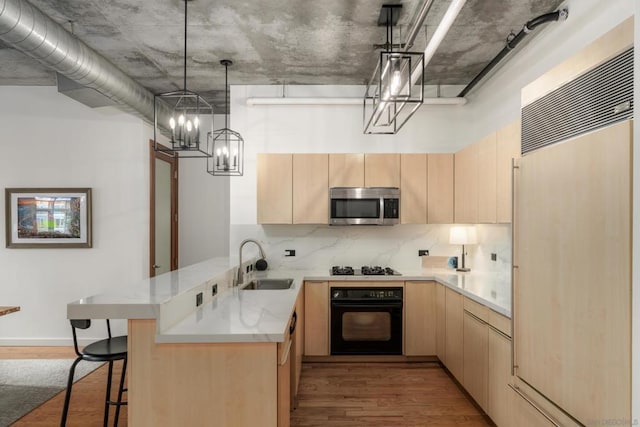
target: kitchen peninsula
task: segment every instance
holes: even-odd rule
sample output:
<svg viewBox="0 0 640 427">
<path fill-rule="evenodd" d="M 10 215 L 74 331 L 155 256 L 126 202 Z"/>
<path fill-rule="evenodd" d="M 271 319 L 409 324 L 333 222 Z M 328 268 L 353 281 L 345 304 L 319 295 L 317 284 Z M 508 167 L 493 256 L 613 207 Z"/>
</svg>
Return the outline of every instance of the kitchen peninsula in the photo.
<svg viewBox="0 0 640 427">
<path fill-rule="evenodd" d="M 436 282 L 505 316 L 510 316 L 510 281 L 492 275 L 472 274 L 436 274 L 421 270 L 400 276 L 382 277 L 369 276 L 349 277 L 328 276 L 327 271 L 293 270 L 277 270 L 253 273 L 253 278 L 293 278 L 292 287 L 284 290 L 244 290 L 230 286 L 235 268 L 227 258 L 216 258 L 145 280 L 121 290 L 85 298 L 68 304 L 68 318 L 112 318 L 129 319 L 129 365 L 129 423 L 136 426 L 185 425 L 202 425 L 215 419 L 220 426 L 286 426 L 298 382 L 304 347 L 304 287 L 315 286 L 317 282 L 382 281 L 387 280 L 426 283 Z M 196 301 L 201 298 L 203 302 L 196 308 Z"/>
</svg>

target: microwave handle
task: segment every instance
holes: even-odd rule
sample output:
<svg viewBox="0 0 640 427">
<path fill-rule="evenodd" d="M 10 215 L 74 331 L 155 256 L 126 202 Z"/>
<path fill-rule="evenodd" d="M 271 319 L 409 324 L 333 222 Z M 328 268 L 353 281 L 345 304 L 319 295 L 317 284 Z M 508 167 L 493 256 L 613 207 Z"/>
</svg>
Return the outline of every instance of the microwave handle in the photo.
<svg viewBox="0 0 640 427">
<path fill-rule="evenodd" d="M 385 201 L 384 197 L 380 197 L 379 201 L 380 207 L 379 219 L 379 223 L 382 224 L 384 223 L 384 218 L 385 214 L 384 209 L 385 211 Z"/>
</svg>

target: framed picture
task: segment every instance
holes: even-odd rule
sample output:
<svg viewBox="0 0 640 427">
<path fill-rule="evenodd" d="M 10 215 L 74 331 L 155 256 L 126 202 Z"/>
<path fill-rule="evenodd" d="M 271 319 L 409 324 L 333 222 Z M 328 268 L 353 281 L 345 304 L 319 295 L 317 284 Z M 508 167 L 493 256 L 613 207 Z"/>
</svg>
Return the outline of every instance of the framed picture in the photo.
<svg viewBox="0 0 640 427">
<path fill-rule="evenodd" d="M 91 195 L 91 188 L 5 188 L 6 230 L 6 247 L 11 248 L 92 248 Z"/>
</svg>

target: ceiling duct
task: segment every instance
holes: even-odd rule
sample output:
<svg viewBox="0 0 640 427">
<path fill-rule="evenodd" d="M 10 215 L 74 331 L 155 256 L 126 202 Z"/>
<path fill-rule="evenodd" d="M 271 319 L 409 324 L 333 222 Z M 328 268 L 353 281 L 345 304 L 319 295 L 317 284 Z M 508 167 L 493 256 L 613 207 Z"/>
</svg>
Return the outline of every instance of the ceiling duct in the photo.
<svg viewBox="0 0 640 427">
<path fill-rule="evenodd" d="M 0 39 L 6 43 L 81 86 L 93 89 L 107 97 L 117 104 L 123 104 L 124 109 L 135 114 L 152 123 L 154 116 L 154 95 L 81 41 L 68 32 L 60 25 L 25 0 L 0 0 Z"/>
</svg>

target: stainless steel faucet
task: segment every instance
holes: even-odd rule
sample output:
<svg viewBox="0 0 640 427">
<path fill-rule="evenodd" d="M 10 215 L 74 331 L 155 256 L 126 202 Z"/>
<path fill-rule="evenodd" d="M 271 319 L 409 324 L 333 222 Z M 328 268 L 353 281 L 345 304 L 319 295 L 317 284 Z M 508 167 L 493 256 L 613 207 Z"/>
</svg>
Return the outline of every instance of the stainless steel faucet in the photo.
<svg viewBox="0 0 640 427">
<path fill-rule="evenodd" d="M 251 242 L 257 245 L 260 253 L 260 257 L 264 259 L 265 257 L 264 251 L 262 247 L 258 241 L 251 239 L 246 239 L 241 242 L 239 249 L 239 264 L 235 284 L 234 286 L 238 286 L 241 283 L 243 283 L 243 271 L 242 262 L 243 264 L 242 257 L 242 250 L 245 244 Z"/>
</svg>

